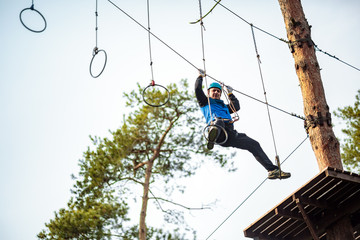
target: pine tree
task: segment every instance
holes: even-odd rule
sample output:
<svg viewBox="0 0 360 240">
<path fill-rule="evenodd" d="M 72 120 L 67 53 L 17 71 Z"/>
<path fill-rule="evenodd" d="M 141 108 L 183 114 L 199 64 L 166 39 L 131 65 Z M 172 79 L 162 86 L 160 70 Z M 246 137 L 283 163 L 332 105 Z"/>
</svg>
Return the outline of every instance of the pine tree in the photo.
<svg viewBox="0 0 360 240">
<path fill-rule="evenodd" d="M 176 229 L 171 233 L 165 229 L 158 229 L 151 227 L 147 227 L 145 223 L 148 201 L 155 199 L 154 203 L 158 204 L 162 201 L 171 202 L 171 193 L 176 186 L 170 184 L 172 179 L 192 176 L 206 157 L 219 163 L 220 167 L 226 167 L 230 164 L 228 156 L 217 152 L 211 152 L 206 149 L 202 135 L 204 124 L 201 113 L 198 109 L 194 94 L 189 93 L 187 80 L 182 80 L 179 87 L 175 83 L 167 86 L 171 96 L 170 101 L 162 107 L 151 107 L 143 102 L 143 90 L 138 84 L 138 89 L 124 94 L 126 101 L 126 106 L 134 109 L 123 122 L 120 128 L 110 133 L 113 139 L 92 137 L 93 146 L 88 148 L 83 157 L 79 162 L 80 170 L 74 186 L 72 190 L 73 196 L 68 203 L 67 209 L 60 209 L 49 223 L 45 223 L 46 229 L 37 234 L 40 239 L 145 239 L 184 239 L 184 233 Z M 130 208 L 128 202 L 137 190 L 142 191 L 140 219 L 139 225 L 130 226 L 128 213 Z M 164 211 L 164 219 L 177 225 L 183 224 L 181 212 L 171 211 Z M 161 102 L 167 98 L 166 93 L 156 90 L 144 93 L 150 94 L 149 99 L 155 99 Z M 160 187 L 168 194 L 169 200 L 158 196 L 151 190 L 153 186 Z"/>
<path fill-rule="evenodd" d="M 342 131 L 346 136 L 341 145 L 341 155 L 343 163 L 347 170 L 355 172 L 360 173 L 360 90 L 358 90 L 358 94 L 355 96 L 356 100 L 353 106 L 347 106 L 343 108 L 338 108 L 337 113 L 335 110 L 334 115 L 346 121 L 346 129 L 342 129 Z"/>
</svg>

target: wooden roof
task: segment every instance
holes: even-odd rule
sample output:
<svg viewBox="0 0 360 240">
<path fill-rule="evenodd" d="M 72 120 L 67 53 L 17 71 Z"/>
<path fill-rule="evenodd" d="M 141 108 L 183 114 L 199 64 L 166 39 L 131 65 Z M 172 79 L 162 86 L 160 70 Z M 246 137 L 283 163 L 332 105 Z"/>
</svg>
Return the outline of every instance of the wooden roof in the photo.
<svg viewBox="0 0 360 240">
<path fill-rule="evenodd" d="M 316 176 L 303 186 L 244 230 L 245 237 L 270 240 L 303 240 L 312 239 L 315 234 L 318 240 L 326 240 L 326 228 L 346 215 L 350 216 L 352 225 L 354 230 L 355 239 L 360 239 L 360 175 L 331 168 L 327 168 Z"/>
</svg>

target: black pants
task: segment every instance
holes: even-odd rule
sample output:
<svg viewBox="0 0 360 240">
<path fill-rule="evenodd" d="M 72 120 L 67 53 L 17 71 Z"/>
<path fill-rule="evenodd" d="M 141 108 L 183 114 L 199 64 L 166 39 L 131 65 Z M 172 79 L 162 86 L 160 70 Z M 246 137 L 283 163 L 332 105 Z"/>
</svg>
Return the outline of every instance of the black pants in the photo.
<svg viewBox="0 0 360 240">
<path fill-rule="evenodd" d="M 255 158 L 266 170 L 271 171 L 279 168 L 275 165 L 274 165 L 265 153 L 258 142 L 243 133 L 239 133 L 234 129 L 233 124 L 225 123 L 221 120 L 216 120 L 214 125 L 223 127 L 219 128 L 220 134 L 216 141 L 217 143 L 221 143 L 220 145 L 224 147 L 232 147 L 247 150 L 253 154 Z M 227 142 L 223 143 L 226 137 L 224 132 L 220 129 L 224 129 L 227 133 L 228 137 Z"/>
</svg>

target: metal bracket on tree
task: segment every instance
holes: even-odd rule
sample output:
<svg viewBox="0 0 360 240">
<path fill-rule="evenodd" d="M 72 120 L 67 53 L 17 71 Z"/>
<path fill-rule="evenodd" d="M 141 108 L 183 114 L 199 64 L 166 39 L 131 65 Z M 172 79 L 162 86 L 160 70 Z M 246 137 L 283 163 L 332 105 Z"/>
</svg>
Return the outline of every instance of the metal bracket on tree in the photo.
<svg viewBox="0 0 360 240">
<path fill-rule="evenodd" d="M 325 121 L 328 125 L 328 126 L 332 126 L 331 112 L 326 112 L 325 116 L 322 115 L 321 112 L 317 112 L 317 117 L 315 117 L 312 115 L 311 114 L 307 116 L 305 121 L 304 122 L 304 128 L 306 129 L 306 133 L 309 133 L 309 129 L 310 127 L 314 128 L 318 126 L 323 126 Z"/>
</svg>

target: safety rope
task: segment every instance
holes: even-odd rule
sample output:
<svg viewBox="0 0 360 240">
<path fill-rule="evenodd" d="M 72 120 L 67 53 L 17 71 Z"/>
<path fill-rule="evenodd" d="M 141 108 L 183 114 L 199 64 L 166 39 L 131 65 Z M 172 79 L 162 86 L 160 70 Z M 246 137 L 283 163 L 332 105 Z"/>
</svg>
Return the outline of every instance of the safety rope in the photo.
<svg viewBox="0 0 360 240">
<path fill-rule="evenodd" d="M 147 25 L 148 39 L 149 54 L 150 62 L 151 76 L 151 80 L 149 85 L 143 89 L 143 93 L 142 94 L 144 102 L 150 106 L 155 107 L 160 107 L 166 104 L 170 99 L 170 94 L 169 90 L 165 87 L 161 85 L 155 83 L 154 76 L 153 64 L 152 51 L 151 37 L 150 18 L 150 2 L 151 1 L 147 0 L 147 19 L 148 27 Z M 152 97 L 147 94 L 148 93 L 147 91 L 151 89 L 156 88 L 155 87 L 162 90 L 167 96 L 165 100 L 166 101 L 158 101 L 160 102 L 155 101 Z"/>
<path fill-rule="evenodd" d="M 153 66 L 152 53 L 151 42 L 151 38 L 150 29 L 151 31 L 150 24 L 150 13 L 149 0 L 147 0 L 147 13 L 148 29 L 148 37 L 149 53 L 150 60 L 151 76 L 151 81 L 154 81 Z"/>
<path fill-rule="evenodd" d="M 248 195 L 225 219 L 215 228 L 215 230 L 205 239 L 208 240 L 225 222 L 245 203 L 267 180 L 268 178 L 266 178 Z M 294 152 L 299 149 L 302 144 L 308 139 L 309 135 L 307 135 L 307 136 L 291 153 L 281 162 L 281 166 Z"/>
<path fill-rule="evenodd" d="M 239 120 L 240 118 L 236 109 L 231 99 L 230 98 L 230 94 L 224 86 L 225 86 L 223 83 L 224 94 L 229 106 L 232 112 L 235 116 L 232 116 L 232 121 L 229 122 L 232 123 L 233 123 Z"/>
<path fill-rule="evenodd" d="M 199 71 L 199 69 L 196 65 L 191 62 L 177 51 L 161 39 L 156 35 L 150 31 L 144 26 L 134 18 L 117 5 L 113 2 L 110 0 L 107 1 L 110 3 L 116 8 L 128 17 L 138 25 L 146 31 L 149 31 L 150 34 L 169 49 L 177 55 L 194 68 L 198 71 Z M 291 113 L 273 105 L 269 104 L 268 105 L 268 106 L 284 113 L 302 120 L 305 120 L 305 118 L 301 116 L 294 113 Z M 261 100 L 254 97 L 238 90 L 237 89 L 233 89 L 233 91 L 256 101 L 263 104 L 267 104 Z M 206 74 L 206 76 L 219 83 L 223 83 L 222 82 L 213 77 L 208 74 Z"/>
<path fill-rule="evenodd" d="M 204 34 L 204 32 L 205 28 L 202 19 L 203 19 L 202 15 L 202 11 L 201 0 L 199 0 L 199 5 L 200 23 L 201 40 L 202 48 L 202 54 L 203 70 L 205 81 L 205 85 L 207 90 L 208 89 L 208 85 L 207 81 L 206 72 L 205 53 Z M 213 121 L 212 116 L 211 106 L 209 94 L 207 94 L 207 98 L 209 110 L 210 116 L 210 126 Z"/>
<path fill-rule="evenodd" d="M 99 51 L 98 44 L 98 0 L 96 0 L 95 20 L 95 47 L 94 47 L 92 55 L 93 55 L 91 60 L 90 63 L 89 69 L 90 75 L 94 78 L 96 78 L 100 76 L 103 72 L 105 68 L 107 61 L 107 54 L 105 50 L 101 49 Z M 101 52 L 103 53 L 105 58 L 104 60 L 104 64 L 100 72 L 96 75 L 93 74 L 92 69 L 92 65 L 94 61 L 95 58 L 99 52 Z"/>
<path fill-rule="evenodd" d="M 96 0 L 96 4 L 95 17 L 95 49 L 99 49 L 97 48 L 98 44 L 98 0 Z"/>
<path fill-rule="evenodd" d="M 251 23 L 251 28 L 254 45 L 257 59 L 259 71 L 263 89 L 265 101 L 267 109 L 268 117 L 271 130 L 274 147 L 276 156 L 277 159 L 278 157 L 278 156 L 276 144 L 274 132 L 271 118 L 268 101 L 267 98 L 267 94 L 266 92 L 264 80 L 261 67 L 261 63 L 260 56 L 258 52 L 255 36 L 253 28 L 253 26 Z"/>
</svg>

